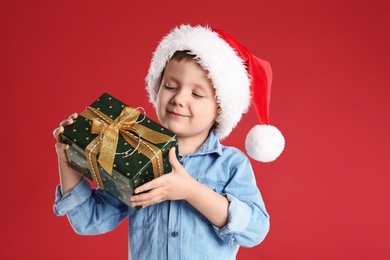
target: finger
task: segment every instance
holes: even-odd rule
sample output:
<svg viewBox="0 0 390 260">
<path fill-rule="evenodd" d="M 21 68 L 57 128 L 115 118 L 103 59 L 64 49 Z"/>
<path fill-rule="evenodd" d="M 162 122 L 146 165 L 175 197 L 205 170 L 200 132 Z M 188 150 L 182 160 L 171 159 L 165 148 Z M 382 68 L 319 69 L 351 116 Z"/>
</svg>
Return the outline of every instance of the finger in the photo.
<svg viewBox="0 0 390 260">
<path fill-rule="evenodd" d="M 74 121 L 78 116 L 78 114 L 76 113 L 74 113 L 70 115 L 67 119 L 63 120 L 60 124 L 60 126 L 66 126 L 74 123 Z"/>
<path fill-rule="evenodd" d="M 156 188 L 160 186 L 160 180 L 158 180 L 164 176 L 161 176 L 161 177 L 154 179 L 138 187 L 134 190 L 134 193 L 137 194 L 151 190 Z"/>
<path fill-rule="evenodd" d="M 176 156 L 176 147 L 172 147 L 169 152 L 169 161 L 173 169 L 177 169 L 178 167 L 182 167 L 182 166 L 178 160 Z"/>
<path fill-rule="evenodd" d="M 53 132 L 53 136 L 56 137 L 57 137 L 59 131 L 59 127 L 58 127 L 54 129 Z"/>
<path fill-rule="evenodd" d="M 133 202 L 139 203 L 140 204 L 144 204 L 148 202 L 149 201 L 151 201 L 153 196 L 152 196 L 151 192 L 147 192 L 145 193 L 144 193 L 136 195 L 131 196 L 130 200 Z"/>
<path fill-rule="evenodd" d="M 56 139 L 57 141 L 61 141 L 61 134 L 63 133 L 64 129 L 64 127 L 62 126 L 57 127 L 55 130 L 54 128 L 53 135 Z"/>
<path fill-rule="evenodd" d="M 69 119 L 75 119 L 79 116 L 78 115 L 77 113 L 75 113 L 71 114 L 68 118 Z"/>
<path fill-rule="evenodd" d="M 65 150 L 69 148 L 70 147 L 69 144 L 58 142 L 57 141 L 56 145 L 55 145 L 58 150 Z"/>
<path fill-rule="evenodd" d="M 163 201 L 162 197 L 163 197 L 158 190 L 156 190 L 150 191 L 150 192 L 132 196 L 130 199 L 131 204 L 133 207 L 138 206 L 146 207 L 160 202 Z"/>
<path fill-rule="evenodd" d="M 146 195 L 148 194 L 142 194 L 140 195 L 134 195 L 130 197 L 130 202 L 133 207 L 140 206 L 144 207 L 145 206 L 151 203 Z"/>
</svg>

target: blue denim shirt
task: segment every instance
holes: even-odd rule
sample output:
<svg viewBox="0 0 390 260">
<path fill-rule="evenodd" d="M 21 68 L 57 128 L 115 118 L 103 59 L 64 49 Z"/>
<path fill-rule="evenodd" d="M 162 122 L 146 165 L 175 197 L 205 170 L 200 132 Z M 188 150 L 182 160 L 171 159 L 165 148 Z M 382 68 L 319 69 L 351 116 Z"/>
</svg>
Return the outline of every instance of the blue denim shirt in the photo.
<svg viewBox="0 0 390 260">
<path fill-rule="evenodd" d="M 227 198 L 230 202 L 228 213 L 228 224 L 221 228 L 214 226 L 199 212 L 185 200 L 173 201 L 167 201 L 144 208 L 137 211 L 123 203 L 102 189 L 92 189 L 87 180 L 83 179 L 79 184 L 62 196 L 58 185 L 56 192 L 56 200 L 54 206 L 54 212 L 59 216 L 67 215 L 70 222 L 75 231 L 80 234 L 98 234 L 107 232 L 113 229 L 129 215 L 129 259 L 157 259 L 161 260 L 188 259 L 235 259 L 239 246 L 250 247 L 257 245 L 264 239 L 269 229 L 269 219 L 248 158 L 237 148 L 222 146 L 212 131 L 209 137 L 197 152 L 179 158 L 180 162 L 195 179 Z"/>
</svg>

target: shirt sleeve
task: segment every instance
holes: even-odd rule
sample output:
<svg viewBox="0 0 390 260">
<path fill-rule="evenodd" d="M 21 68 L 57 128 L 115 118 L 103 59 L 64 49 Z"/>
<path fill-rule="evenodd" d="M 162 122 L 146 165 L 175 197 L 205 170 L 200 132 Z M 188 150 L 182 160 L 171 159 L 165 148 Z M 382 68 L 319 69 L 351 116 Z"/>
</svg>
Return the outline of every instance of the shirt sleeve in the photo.
<svg viewBox="0 0 390 260">
<path fill-rule="evenodd" d="M 228 212 L 228 222 L 223 228 L 213 227 L 221 239 L 230 245 L 235 244 L 245 247 L 252 247 L 262 242 L 267 234 L 270 226 L 269 217 L 267 212 L 261 195 L 256 183 L 255 177 L 252 168 L 248 159 L 246 158 L 232 168 L 232 177 L 231 179 L 225 188 L 225 195 L 230 202 Z"/>
<path fill-rule="evenodd" d="M 72 189 L 62 196 L 59 185 L 57 186 L 55 202 L 53 207 L 54 213 L 58 216 L 67 216 L 72 227 L 77 234 L 92 235 L 105 233 L 115 228 L 128 214 L 128 206 L 102 189 L 92 189 L 86 178 L 82 178 L 82 180 Z"/>
</svg>

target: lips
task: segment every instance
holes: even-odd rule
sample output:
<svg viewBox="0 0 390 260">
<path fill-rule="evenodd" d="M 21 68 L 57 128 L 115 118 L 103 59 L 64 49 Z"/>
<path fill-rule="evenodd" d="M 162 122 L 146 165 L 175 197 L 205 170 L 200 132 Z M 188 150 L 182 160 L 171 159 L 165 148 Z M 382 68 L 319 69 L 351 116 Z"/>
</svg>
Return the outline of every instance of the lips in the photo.
<svg viewBox="0 0 390 260">
<path fill-rule="evenodd" d="M 179 112 L 171 111 L 167 111 L 170 116 L 177 117 L 188 117 L 188 116 Z"/>
</svg>

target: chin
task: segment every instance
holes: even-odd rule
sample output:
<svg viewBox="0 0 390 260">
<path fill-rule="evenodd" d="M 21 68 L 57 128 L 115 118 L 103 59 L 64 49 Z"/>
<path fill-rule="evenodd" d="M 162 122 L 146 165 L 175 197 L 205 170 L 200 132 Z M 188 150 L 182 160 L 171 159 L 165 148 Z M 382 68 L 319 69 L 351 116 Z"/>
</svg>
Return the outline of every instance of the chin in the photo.
<svg viewBox="0 0 390 260">
<path fill-rule="evenodd" d="M 183 130 L 183 128 L 181 127 L 177 127 L 167 126 L 166 128 L 170 130 L 172 132 L 178 136 L 180 135 L 180 134 Z"/>
</svg>

